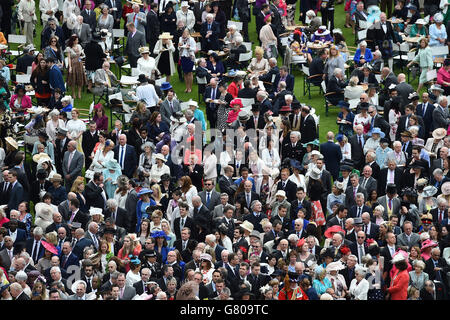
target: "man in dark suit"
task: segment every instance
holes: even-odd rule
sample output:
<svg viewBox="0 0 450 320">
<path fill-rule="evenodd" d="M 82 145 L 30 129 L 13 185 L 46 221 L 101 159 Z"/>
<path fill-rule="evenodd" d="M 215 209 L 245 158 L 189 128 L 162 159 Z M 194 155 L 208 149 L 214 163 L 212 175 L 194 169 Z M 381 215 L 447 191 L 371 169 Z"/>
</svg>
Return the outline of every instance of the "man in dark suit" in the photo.
<svg viewBox="0 0 450 320">
<path fill-rule="evenodd" d="M 18 227 L 18 222 L 19 221 L 14 218 L 9 221 L 7 226 L 4 225 L 5 228 L 7 228 L 8 236 L 10 236 L 13 241 L 13 245 L 15 250 L 22 250 L 25 245 L 26 240 L 27 238 L 26 234 L 26 230 L 19 228 Z"/>
<path fill-rule="evenodd" d="M 372 170 L 371 177 L 372 177 L 376 180 L 378 180 L 380 176 L 380 167 L 376 161 L 376 156 L 375 152 L 371 151 L 370 151 L 366 153 L 365 161 L 366 159 L 366 166 L 369 166 Z M 384 139 L 380 141 L 380 145 L 381 144 L 385 143 L 388 144 L 388 141 L 385 139 Z M 369 191 L 368 194 L 370 194 Z M 378 183 L 377 186 L 378 188 Z"/>
<path fill-rule="evenodd" d="M 346 282 L 347 288 L 349 288 L 352 280 L 355 278 L 355 266 L 357 262 L 357 258 L 356 260 L 355 257 L 352 256 L 347 258 L 347 264 L 345 268 L 339 271 L 340 274 L 343 275 L 344 278 Z"/>
<path fill-rule="evenodd" d="M 217 100 L 220 95 L 217 82 L 215 78 L 211 78 L 209 84 L 209 85 L 205 90 L 204 96 L 204 100 L 206 104 L 206 115 L 212 129 L 216 127 L 217 117 L 217 108 L 218 108 L 217 104 L 210 102 L 212 100 Z"/>
<path fill-rule="evenodd" d="M 363 257 L 368 253 L 368 246 L 366 242 L 365 243 L 366 238 L 366 234 L 362 231 L 358 231 L 356 235 L 357 236 L 357 240 L 351 244 L 350 245 L 349 247 L 353 255 L 354 255 L 358 258 L 358 263 L 360 263 L 361 265 Z"/>
<path fill-rule="evenodd" d="M 79 265 L 79 260 L 77 256 L 72 252 L 72 248 L 70 242 L 65 242 L 63 245 L 60 256 L 60 268 L 66 270 L 69 266 L 74 265 Z"/>
<path fill-rule="evenodd" d="M 106 194 L 104 189 L 103 180 L 103 174 L 100 172 L 95 172 L 92 180 L 87 184 L 83 193 L 86 199 L 86 205 L 88 208 L 93 207 L 100 208 L 103 210 L 106 206 Z"/>
<path fill-rule="evenodd" d="M 114 157 L 118 162 L 121 166 L 123 175 L 124 174 L 131 179 L 132 178 L 137 166 L 137 157 L 134 146 L 127 144 L 127 138 L 125 134 L 121 134 L 119 137 L 119 144 L 114 149 Z"/>
<path fill-rule="evenodd" d="M 251 129 L 264 129 L 265 125 L 265 123 L 264 116 L 260 114 L 259 104 L 252 104 L 251 110 L 252 114 L 247 122 L 246 129 L 246 130 Z"/>
<path fill-rule="evenodd" d="M 250 180 L 246 180 L 245 182 L 244 180 L 244 190 L 245 191 L 240 194 L 239 194 L 237 199 L 239 202 L 243 202 L 245 207 L 250 210 L 251 209 L 251 205 L 255 200 L 259 200 L 259 196 L 256 192 L 252 191 L 253 184 Z"/>
<path fill-rule="evenodd" d="M 280 74 L 280 70 L 277 65 L 277 61 L 275 58 L 271 58 L 270 60 L 269 58 L 269 70 L 268 72 L 264 74 L 259 76 L 259 80 L 268 83 L 273 84 L 277 78 L 278 77 L 279 79 Z M 272 89 L 273 91 L 273 87 L 272 85 Z M 286 72 L 287 74 L 287 69 Z"/>
<path fill-rule="evenodd" d="M 310 114 L 310 107 L 308 106 L 303 106 L 301 110 L 301 114 L 302 114 L 300 127 L 301 139 L 301 144 L 305 144 L 316 139 L 317 138 L 317 134 L 316 129 L 317 129 L 316 124 L 314 117 Z"/>
<path fill-rule="evenodd" d="M 339 175 L 339 164 L 342 158 L 342 154 L 341 149 L 334 141 L 334 134 L 331 130 L 327 134 L 327 142 L 320 144 L 320 151 L 324 158 L 325 164 L 327 169 L 333 177 L 333 181 L 337 179 Z"/>
<path fill-rule="evenodd" d="M 146 39 L 149 44 L 149 48 L 151 53 L 153 53 L 154 48 L 158 40 L 158 39 L 160 32 L 160 24 L 158 16 L 158 4 L 156 3 L 151 3 L 150 5 L 150 9 L 147 14 L 146 19 L 147 19 L 146 30 Z"/>
<path fill-rule="evenodd" d="M 214 17 L 212 14 L 208 14 L 205 21 L 202 25 L 200 33 L 202 37 L 202 41 L 201 48 L 202 46 L 202 51 L 207 52 L 210 50 L 219 50 L 219 43 L 218 39 L 220 31 L 220 26 L 218 22 L 214 21 Z"/>
<path fill-rule="evenodd" d="M 329 78 L 326 89 L 327 97 L 331 104 L 336 105 L 342 100 L 344 99 L 344 90 L 347 85 L 347 84 L 344 80 L 344 76 L 343 72 L 344 71 L 339 68 L 335 68 L 333 76 Z"/>
<path fill-rule="evenodd" d="M 428 274 L 430 280 L 435 281 L 439 281 L 444 284 L 446 293 L 449 289 L 449 285 L 447 277 L 447 273 L 450 269 L 450 268 L 445 259 L 441 255 L 441 251 L 438 247 L 431 249 L 431 258 L 425 262 L 425 267 L 424 272 Z"/>
<path fill-rule="evenodd" d="M 174 243 L 174 247 L 180 252 L 183 259 L 183 261 L 188 261 L 192 260 L 192 257 L 193 251 L 196 247 L 198 243 L 195 239 L 190 239 L 191 234 L 191 230 L 190 228 L 186 226 L 182 228 L 180 237 L 177 237 L 177 239 Z"/>
<path fill-rule="evenodd" d="M 81 176 L 81 172 L 84 164 L 84 155 L 77 150 L 78 142 L 73 140 L 68 143 L 66 154 L 65 152 L 62 169 L 63 172 L 66 190 L 70 190 L 74 180 L 79 176 Z"/>
<path fill-rule="evenodd" d="M 396 237 L 394 233 L 390 231 L 386 233 L 386 246 L 382 247 L 380 251 L 380 255 L 384 257 L 384 264 L 383 277 L 385 281 L 389 280 L 389 274 L 392 268 L 392 262 L 391 262 L 394 254 L 395 254 L 398 247 L 396 244 Z"/>
<path fill-rule="evenodd" d="M 447 98 L 445 96 L 441 96 L 438 100 L 438 104 L 433 111 L 433 115 L 432 113 L 433 118 L 434 128 L 447 128 L 450 122 L 449 116 L 449 112 L 447 104 L 448 104 Z"/>
<path fill-rule="evenodd" d="M 291 202 L 290 215 L 290 219 L 296 219 L 299 208 L 304 208 L 306 211 L 305 219 L 308 220 L 310 219 L 312 211 L 311 206 L 311 202 L 307 200 L 306 199 L 306 193 L 303 187 L 298 187 L 296 191 L 296 200 L 295 200 Z"/>
<path fill-rule="evenodd" d="M 80 204 L 79 200 L 76 198 L 69 200 L 69 213 L 68 211 L 69 216 L 65 217 L 64 218 L 67 223 L 70 227 L 75 222 L 81 223 L 81 229 L 82 227 L 85 231 L 86 230 L 87 224 L 89 219 L 86 213 L 82 212 L 79 210 Z"/>
<path fill-rule="evenodd" d="M 24 189 L 20 182 L 18 180 L 18 173 L 16 170 L 12 169 L 8 171 L 8 180 L 11 185 L 11 189 L 10 196 L 7 206 L 8 211 L 9 210 L 17 210 L 18 206 L 24 199 Z"/>
<path fill-rule="evenodd" d="M 55 142 L 54 154 L 55 156 L 55 163 L 56 169 L 59 174 L 63 175 L 62 166 L 64 155 L 67 150 L 69 141 L 70 141 L 67 137 L 67 130 L 63 128 L 58 128 L 57 131 Z"/>
<path fill-rule="evenodd" d="M 151 276 L 156 276 L 152 274 L 149 268 L 143 267 L 140 272 L 141 280 L 134 283 L 133 286 L 135 288 L 137 296 L 138 295 L 140 295 L 144 293 L 149 293 L 149 288 L 147 284 L 147 282 L 149 282 Z"/>
<path fill-rule="evenodd" d="M 375 106 L 371 105 L 370 107 L 369 105 L 368 112 L 369 114 L 372 118 L 371 123 L 371 130 L 373 130 L 373 128 L 380 128 L 383 133 L 385 134 L 385 139 L 389 139 L 390 126 L 388 122 L 381 116 L 379 115 Z"/>
<path fill-rule="evenodd" d="M 34 264 L 37 264 L 38 260 L 43 257 L 45 250 L 45 249 L 41 241 L 44 230 L 43 231 L 40 227 L 36 227 L 33 231 L 33 236 L 27 240 L 25 244 L 26 252 L 29 253 L 31 259 L 33 260 Z"/>
<path fill-rule="evenodd" d="M 83 18 L 83 21 L 90 26 L 91 31 L 97 30 L 96 29 L 97 23 L 96 14 L 92 9 L 91 7 L 92 5 L 90 1 L 86 1 L 85 4 L 85 9 L 82 10 L 80 14 Z"/>
<path fill-rule="evenodd" d="M 94 242 L 90 239 L 86 237 L 83 229 L 79 228 L 75 230 L 75 232 L 76 244 L 73 246 L 72 253 L 78 257 L 83 257 L 83 252 L 85 248 L 90 246 L 94 247 Z"/>
<path fill-rule="evenodd" d="M 251 285 L 251 291 L 255 296 L 258 300 L 261 296 L 260 288 L 265 286 L 271 279 L 271 277 L 267 275 L 262 274 L 260 271 L 261 271 L 261 267 L 259 262 L 256 262 L 251 265 L 251 272 L 247 277 L 247 279 Z"/>
<path fill-rule="evenodd" d="M 258 232 L 263 232 L 263 229 L 260 223 L 262 219 L 267 218 L 267 215 L 261 212 L 262 210 L 262 206 L 261 201 L 257 200 L 252 202 L 250 213 L 244 216 L 243 219 L 244 221 L 248 221 L 253 224 L 255 230 L 260 231 Z"/>
<path fill-rule="evenodd" d="M 296 198 L 297 188 L 295 183 L 288 179 L 290 175 L 289 173 L 290 173 L 288 168 L 283 168 L 281 171 L 281 180 L 278 182 L 277 187 L 277 191 L 282 190 L 286 192 L 286 195 L 288 202 L 293 202 Z"/>
<path fill-rule="evenodd" d="M 348 213 L 348 217 L 350 218 L 354 218 L 361 217 L 362 213 L 367 212 L 371 213 L 372 212 L 371 208 L 364 204 L 365 198 L 362 196 L 358 196 L 357 194 L 356 198 L 356 202 L 350 209 Z"/>
<path fill-rule="evenodd" d="M 369 196 L 373 190 L 377 191 L 377 180 L 375 180 L 372 176 L 372 170 L 371 166 L 367 165 L 363 167 L 363 174 L 359 179 L 359 185 L 366 190 L 367 195 Z"/>
<path fill-rule="evenodd" d="M 362 230 L 366 235 L 367 238 L 374 239 L 378 239 L 379 230 L 379 226 L 371 221 L 371 218 L 370 213 L 366 212 L 365 211 L 362 215 L 362 221 L 363 223 Z"/>
<path fill-rule="evenodd" d="M 400 188 L 402 179 L 403 170 L 397 167 L 395 159 L 387 159 L 388 167 L 380 170 L 380 175 L 377 184 L 378 184 L 377 189 L 378 187 L 378 196 L 382 196 L 386 194 L 386 190 L 385 189 L 387 185 L 388 184 L 393 182 L 394 184 Z M 392 180 L 388 181 L 388 178 Z"/>
<path fill-rule="evenodd" d="M 0 266 L 2 266 L 5 270 L 9 270 L 11 266 L 11 263 L 15 253 L 14 254 L 13 239 L 9 236 L 5 236 L 4 239 L 4 245 L 2 250 L 0 250 L 0 258 L 1 262 Z"/>
<path fill-rule="evenodd" d="M 83 134 L 82 142 L 82 146 L 83 150 L 86 155 L 89 155 L 91 154 L 96 144 L 99 140 L 96 122 L 92 120 L 92 121 L 89 122 L 89 130 L 86 130 Z M 89 168 L 92 162 L 92 161 L 89 156 L 88 156 L 86 157 L 85 158 L 85 168 Z"/>
<path fill-rule="evenodd" d="M 294 83 L 295 81 L 294 76 L 288 73 L 288 69 L 286 66 L 282 66 L 279 70 L 279 74 L 275 76 L 273 83 L 270 79 L 270 82 L 272 82 L 272 91 L 275 93 L 279 92 L 279 83 L 282 81 L 286 83 L 286 90 L 291 91 L 289 92 L 294 92 Z"/>
<path fill-rule="evenodd" d="M 120 29 L 120 21 L 122 17 L 122 13 L 123 9 L 121 1 L 117 0 L 107 0 L 103 3 L 109 8 L 109 13 L 113 16 L 114 20 L 114 28 L 119 29 Z"/>
<path fill-rule="evenodd" d="M 433 127 L 433 111 L 435 107 L 429 100 L 429 95 L 427 92 L 423 92 L 425 93 L 422 93 L 422 103 L 418 104 L 416 108 L 415 114 L 421 116 L 423 119 L 425 127 L 425 139 L 426 139 L 432 135 Z"/>
<path fill-rule="evenodd" d="M 201 191 L 198 195 L 199 195 L 201 199 L 203 204 L 207 207 L 209 211 L 213 211 L 215 207 L 219 204 L 220 204 L 220 193 L 216 191 L 215 190 L 214 180 L 212 179 L 208 179 L 204 181 L 205 190 Z"/>
<path fill-rule="evenodd" d="M 193 211 L 193 215 L 192 217 L 194 221 L 195 230 L 194 239 L 199 242 L 203 242 L 206 235 L 210 232 L 213 225 L 212 222 L 212 215 L 205 205 L 203 205 L 199 196 L 194 196 L 192 199 Z"/>
<path fill-rule="evenodd" d="M 400 141 L 401 139 L 401 135 L 410 127 L 409 120 L 413 114 L 413 111 L 411 106 L 405 106 L 405 114 L 399 118 L 398 122 L 398 126 L 396 136 L 396 140 Z M 398 97 L 394 97 L 394 101 L 398 100 L 400 98 Z"/>
<path fill-rule="evenodd" d="M 366 190 L 359 184 L 359 180 L 358 175 L 354 174 L 350 174 L 350 181 L 351 185 L 348 185 L 348 186 L 345 192 L 346 198 L 345 205 L 349 208 L 356 204 L 356 196 L 358 193 L 362 193 L 364 195 L 364 199 L 368 199 Z"/>
<path fill-rule="evenodd" d="M 140 56 L 139 49 L 140 47 L 144 47 L 146 43 L 145 37 L 144 33 L 143 33 L 136 29 L 135 24 L 131 22 L 126 25 L 128 30 L 128 36 L 126 44 L 126 48 L 125 52 L 127 53 L 131 68 L 137 68 L 137 61 Z M 113 0 L 116 1 L 118 0 Z"/>
<path fill-rule="evenodd" d="M 128 227 L 128 220 L 127 211 L 123 209 L 118 206 L 117 200 L 113 199 L 108 199 L 106 202 L 106 208 L 103 210 L 103 214 L 105 219 L 109 218 L 113 218 L 114 224 L 120 227 L 127 229 Z"/>
<path fill-rule="evenodd" d="M 202 24 L 202 13 L 203 13 L 206 2 L 206 0 L 201 0 L 194 3 L 193 11 L 195 18 L 196 23 L 195 21 L 194 29 L 196 32 L 200 32 Z"/>
<path fill-rule="evenodd" d="M 52 183 L 46 179 L 47 177 L 47 172 L 43 169 L 39 169 L 36 175 L 37 176 L 37 180 L 33 181 L 30 186 L 30 199 L 34 204 L 35 205 L 39 202 L 41 201 L 41 192 L 47 192 Z M 1 199 L 4 188 L 9 186 L 10 185 L 7 181 L 5 182 L 0 183 L 0 190 L 2 193 L 0 193 L 0 199 Z M 11 192 L 7 189 L 7 193 Z"/>
<path fill-rule="evenodd" d="M 309 81 L 315 85 L 320 86 L 323 79 L 322 77 L 324 73 L 324 70 L 325 62 L 327 58 L 327 53 L 325 50 L 321 50 L 318 54 L 311 62 L 309 66 Z"/>
<path fill-rule="evenodd" d="M 352 136 L 349 138 L 349 142 L 351 147 L 352 159 L 354 161 L 355 167 L 359 170 L 361 170 L 364 164 L 364 150 L 363 152 L 364 145 L 367 140 L 367 136 L 365 135 L 364 134 L 364 130 L 362 125 L 357 125 L 356 128 L 356 134 Z M 368 108 L 368 104 L 364 102 L 364 106 L 361 102 L 361 107 Z"/>
<path fill-rule="evenodd" d="M 189 206 L 184 202 L 180 202 L 178 206 L 179 207 L 180 217 L 178 217 L 174 220 L 173 229 L 177 239 L 181 239 L 181 232 L 183 228 L 188 228 L 192 231 L 190 232 L 195 232 L 195 224 L 194 220 L 190 217 L 188 216 L 189 210 Z"/>
<path fill-rule="evenodd" d="M 336 211 L 336 215 L 329 220 L 328 221 L 326 225 L 327 227 L 327 229 L 335 225 L 337 225 L 341 227 L 341 228 L 345 230 L 345 222 L 347 215 L 347 208 L 343 205 L 339 205 L 337 210 Z"/>
<path fill-rule="evenodd" d="M 431 210 L 430 212 L 433 218 L 433 225 L 442 225 L 442 221 L 443 221 L 448 218 L 448 206 L 446 201 L 443 201 L 446 199 L 438 199 L 438 207 Z"/>
<path fill-rule="evenodd" d="M 9 182 L 8 180 L 9 172 L 8 170 L 4 170 L 2 173 L 3 178 L 3 182 L 0 183 L 0 205 L 4 205 L 8 203 L 12 186 Z M 48 185 L 52 183 L 48 182 L 49 183 Z"/>
<path fill-rule="evenodd" d="M 233 181 L 232 177 L 234 173 L 234 168 L 231 166 L 226 166 L 224 169 L 224 175 L 221 175 L 218 180 L 219 189 L 221 193 L 226 193 L 229 195 L 229 199 L 234 199 L 234 195 L 236 190 L 236 186 Z"/>
</svg>

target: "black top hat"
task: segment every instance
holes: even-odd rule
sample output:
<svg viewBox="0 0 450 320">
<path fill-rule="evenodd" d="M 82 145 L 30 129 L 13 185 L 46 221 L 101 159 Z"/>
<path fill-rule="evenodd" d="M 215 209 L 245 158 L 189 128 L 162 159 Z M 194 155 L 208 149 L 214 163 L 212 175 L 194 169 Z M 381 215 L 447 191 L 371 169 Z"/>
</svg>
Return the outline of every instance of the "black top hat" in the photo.
<svg viewBox="0 0 450 320">
<path fill-rule="evenodd" d="M 291 107 L 294 111 L 294 109 L 300 109 L 301 107 L 300 101 L 299 103 L 297 100 L 295 100 L 291 103 Z"/>
<path fill-rule="evenodd" d="M 166 174 L 161 175 L 160 180 L 163 181 L 170 181 L 171 179 L 170 175 L 166 173 Z"/>
<path fill-rule="evenodd" d="M 294 272 L 288 272 L 289 281 L 292 282 L 298 282 L 299 280 L 299 274 L 298 274 Z"/>
<path fill-rule="evenodd" d="M 155 251 L 153 250 L 145 250 L 144 256 L 147 258 L 153 257 L 157 257 L 157 255 Z"/>
<path fill-rule="evenodd" d="M 369 106 L 369 103 L 365 102 L 360 102 L 359 104 L 359 108 L 364 110 L 368 110 Z"/>
<path fill-rule="evenodd" d="M 260 104 L 258 103 L 254 103 L 253 105 L 252 103 L 251 110 L 252 111 L 260 111 Z"/>
</svg>

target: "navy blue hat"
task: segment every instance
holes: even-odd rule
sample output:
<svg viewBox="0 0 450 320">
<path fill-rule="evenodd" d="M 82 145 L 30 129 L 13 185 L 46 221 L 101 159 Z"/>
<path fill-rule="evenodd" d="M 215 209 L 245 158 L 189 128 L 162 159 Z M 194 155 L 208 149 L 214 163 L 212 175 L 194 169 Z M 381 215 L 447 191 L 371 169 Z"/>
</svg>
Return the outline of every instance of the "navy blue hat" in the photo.
<svg viewBox="0 0 450 320">
<path fill-rule="evenodd" d="M 291 167 L 292 167 L 301 171 L 304 167 L 303 166 L 300 162 L 300 161 L 293 159 L 290 162 Z"/>
<path fill-rule="evenodd" d="M 171 84 L 168 82 L 163 82 L 160 88 L 160 89 L 164 91 L 168 90 L 172 88 Z"/>
<path fill-rule="evenodd" d="M 350 108 L 350 104 L 347 102 L 342 100 L 338 102 L 337 106 L 341 108 L 351 109 Z"/>
</svg>

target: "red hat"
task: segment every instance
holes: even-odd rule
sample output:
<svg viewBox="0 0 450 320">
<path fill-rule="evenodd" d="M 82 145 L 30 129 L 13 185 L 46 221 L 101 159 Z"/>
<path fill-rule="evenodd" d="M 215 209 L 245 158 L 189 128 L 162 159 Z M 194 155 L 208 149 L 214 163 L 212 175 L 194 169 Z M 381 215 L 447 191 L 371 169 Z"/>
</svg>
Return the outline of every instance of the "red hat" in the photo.
<svg viewBox="0 0 450 320">
<path fill-rule="evenodd" d="M 341 232 L 345 234 L 345 230 L 344 230 L 338 225 L 334 225 L 326 230 L 324 234 L 326 238 L 331 238 L 333 233 Z"/>
<path fill-rule="evenodd" d="M 299 247 L 299 248 L 303 246 L 305 244 L 305 240 L 306 239 L 302 238 L 298 240 L 297 243 L 297 247 Z"/>
<path fill-rule="evenodd" d="M 351 252 L 350 248 L 344 245 L 342 246 L 341 246 L 339 250 L 342 254 L 343 255 L 347 255 L 347 254 L 351 253 Z"/>
<path fill-rule="evenodd" d="M 423 250 L 430 247 L 435 247 L 439 245 L 435 242 L 429 239 L 428 239 L 424 241 L 423 240 L 421 250 Z"/>
<path fill-rule="evenodd" d="M 233 99 L 230 103 L 230 106 L 232 106 L 236 104 L 238 104 L 241 108 L 243 107 L 241 99 L 235 98 L 237 99 Z"/>
<path fill-rule="evenodd" d="M 45 249 L 54 254 L 58 254 L 58 250 L 57 249 L 54 245 L 47 242 L 43 240 L 41 240 L 41 242 Z"/>
<path fill-rule="evenodd" d="M 101 103 L 99 103 L 95 105 L 94 108 L 95 109 L 99 109 L 103 107 Z"/>
</svg>

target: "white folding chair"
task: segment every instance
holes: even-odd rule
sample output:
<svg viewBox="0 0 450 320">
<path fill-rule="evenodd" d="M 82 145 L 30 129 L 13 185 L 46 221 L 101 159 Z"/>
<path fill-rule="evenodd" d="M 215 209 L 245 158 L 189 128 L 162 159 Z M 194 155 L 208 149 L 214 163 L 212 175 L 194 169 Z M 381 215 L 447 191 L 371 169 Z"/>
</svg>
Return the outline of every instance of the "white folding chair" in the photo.
<svg viewBox="0 0 450 320">
<path fill-rule="evenodd" d="M 113 44 L 113 49 L 116 50 L 122 48 L 124 44 L 124 37 L 125 39 L 124 29 L 114 29 L 112 30 Z M 122 39 L 122 44 L 114 44 L 114 38 L 117 38 Z"/>
<path fill-rule="evenodd" d="M 381 74 L 375 74 L 376 81 L 377 80 L 380 84 L 381 80 Z"/>
<path fill-rule="evenodd" d="M 449 51 L 448 46 L 437 46 L 435 47 L 431 47 L 433 56 L 444 56 L 448 55 Z"/>
<path fill-rule="evenodd" d="M 32 66 L 28 66 L 27 69 L 27 73 L 25 73 L 31 75 L 32 73 Z"/>
<path fill-rule="evenodd" d="M 206 75 L 205 77 L 201 77 L 200 79 L 200 77 L 196 77 L 197 84 L 206 85 L 207 83 Z"/>
<path fill-rule="evenodd" d="M 243 23 L 241 22 L 234 21 L 230 20 L 229 19 L 227 23 L 227 27 L 228 29 L 231 25 L 235 25 L 237 30 L 240 31 L 241 31 L 243 27 Z"/>
<path fill-rule="evenodd" d="M 359 28 L 362 29 L 367 29 L 373 24 L 367 21 L 359 20 Z"/>
<path fill-rule="evenodd" d="M 30 82 L 31 75 L 29 74 L 17 74 L 16 77 L 16 82 L 22 84 L 29 84 Z"/>
<path fill-rule="evenodd" d="M 239 56 L 239 62 L 246 62 L 252 59 L 252 53 L 251 51 L 246 53 L 241 53 Z"/>
<path fill-rule="evenodd" d="M 280 38 L 280 41 L 283 46 L 288 46 L 289 44 L 289 38 L 287 37 L 284 37 Z"/>
<path fill-rule="evenodd" d="M 252 49 L 252 43 L 250 42 L 242 42 L 242 43 L 246 48 L 247 51 L 251 51 Z"/>
<path fill-rule="evenodd" d="M 25 35 L 21 35 L 9 34 L 8 37 L 8 50 L 12 56 L 20 56 L 23 51 L 23 50 L 20 49 L 26 44 L 26 37 Z M 10 50 L 10 45 L 13 44 L 18 44 L 18 50 Z"/>
<path fill-rule="evenodd" d="M 426 77 L 427 75 L 427 81 L 431 81 L 437 78 L 437 71 L 436 69 L 432 69 L 432 70 L 427 72 Z"/>
<path fill-rule="evenodd" d="M 241 98 L 241 100 L 243 107 L 251 107 L 251 105 L 255 103 L 255 99 L 253 98 Z"/>
<path fill-rule="evenodd" d="M 358 35 L 358 40 L 361 41 L 366 39 L 367 35 L 367 29 L 359 31 L 358 30 L 357 37 Z"/>
</svg>

